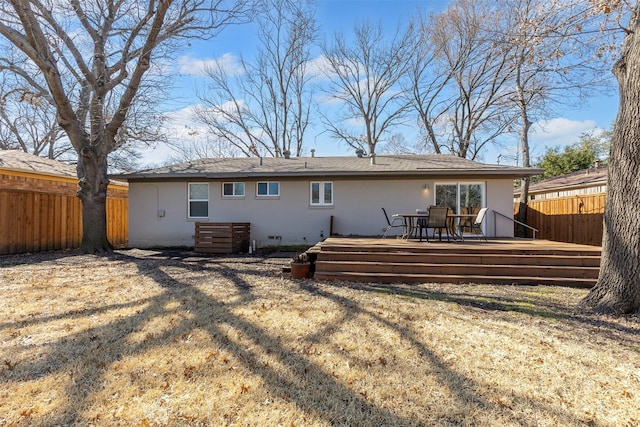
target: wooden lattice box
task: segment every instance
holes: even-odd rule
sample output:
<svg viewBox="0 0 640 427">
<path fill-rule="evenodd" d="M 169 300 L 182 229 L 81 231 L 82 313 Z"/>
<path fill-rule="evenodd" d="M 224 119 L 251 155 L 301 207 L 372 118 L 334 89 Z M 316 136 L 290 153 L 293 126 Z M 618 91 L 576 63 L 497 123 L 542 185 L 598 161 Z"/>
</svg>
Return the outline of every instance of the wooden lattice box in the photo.
<svg viewBox="0 0 640 427">
<path fill-rule="evenodd" d="M 250 237 L 250 223 L 246 222 L 196 222 L 195 227 L 195 252 L 226 254 L 247 251 L 249 247 Z"/>
</svg>

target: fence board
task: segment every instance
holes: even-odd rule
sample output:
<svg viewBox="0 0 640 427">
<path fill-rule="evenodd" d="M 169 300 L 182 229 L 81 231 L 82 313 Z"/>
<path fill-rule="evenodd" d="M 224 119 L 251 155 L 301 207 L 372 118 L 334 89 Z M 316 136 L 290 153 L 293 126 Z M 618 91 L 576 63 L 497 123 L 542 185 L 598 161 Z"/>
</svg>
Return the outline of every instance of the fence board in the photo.
<svg viewBox="0 0 640 427">
<path fill-rule="evenodd" d="M 80 246 L 82 235 L 82 225 L 81 202 L 75 194 L 75 188 L 63 195 L 61 190 L 49 193 L 21 188 L 15 189 L 9 188 L 7 176 L 2 175 L 4 185 L 0 185 L 0 255 L 58 249 L 74 249 Z M 126 247 L 128 240 L 128 206 L 127 191 L 111 191 L 107 200 L 107 234 L 110 241 L 115 247 Z"/>
<path fill-rule="evenodd" d="M 602 244 L 603 217 L 606 195 L 605 193 L 592 193 L 552 199 L 533 200 L 528 202 L 527 219 L 527 224 L 539 230 L 538 237 L 542 239 L 598 246 Z M 518 205 L 517 202 L 514 206 L 514 213 L 517 213 Z"/>
</svg>

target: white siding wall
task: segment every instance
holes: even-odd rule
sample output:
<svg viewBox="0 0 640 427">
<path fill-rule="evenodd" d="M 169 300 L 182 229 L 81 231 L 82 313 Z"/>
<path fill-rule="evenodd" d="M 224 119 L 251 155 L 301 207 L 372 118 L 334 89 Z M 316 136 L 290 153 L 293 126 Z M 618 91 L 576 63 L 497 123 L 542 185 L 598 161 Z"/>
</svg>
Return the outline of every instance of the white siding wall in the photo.
<svg viewBox="0 0 640 427">
<path fill-rule="evenodd" d="M 386 224 L 381 208 L 385 207 L 390 215 L 397 212 L 412 213 L 434 203 L 434 181 L 425 179 L 345 180 L 326 180 L 334 183 L 334 205 L 330 207 L 310 207 L 310 180 L 298 181 L 280 180 L 280 196 L 276 198 L 256 198 L 256 181 L 245 180 L 245 198 L 222 198 L 222 181 L 209 181 L 209 217 L 201 221 L 220 222 L 251 222 L 251 238 L 260 246 L 299 244 L 314 244 L 329 236 L 331 215 L 334 217 L 334 232 L 343 235 L 380 236 Z M 177 246 L 193 246 L 195 221 L 187 218 L 187 182 L 167 182 L 141 183 L 131 182 L 129 188 L 129 246 L 134 247 Z M 513 184 L 511 179 L 486 181 L 487 191 L 486 195 L 488 207 L 509 216 L 512 209 Z M 498 231 L 494 230 L 492 212 L 486 218 L 487 236 L 513 237 L 513 224 L 498 220 Z M 425 184 L 429 184 L 429 189 L 424 189 Z M 164 211 L 164 216 L 159 216 L 160 211 Z M 192 182 L 206 182 L 201 179 Z"/>
<path fill-rule="evenodd" d="M 514 223 L 502 217 L 494 215 L 493 210 L 509 218 L 513 218 L 513 199 L 508 195 L 513 194 L 513 180 L 489 180 L 487 183 L 487 192 L 486 201 L 489 211 L 485 220 L 486 229 L 485 229 L 487 236 L 498 237 L 514 237 Z"/>
</svg>

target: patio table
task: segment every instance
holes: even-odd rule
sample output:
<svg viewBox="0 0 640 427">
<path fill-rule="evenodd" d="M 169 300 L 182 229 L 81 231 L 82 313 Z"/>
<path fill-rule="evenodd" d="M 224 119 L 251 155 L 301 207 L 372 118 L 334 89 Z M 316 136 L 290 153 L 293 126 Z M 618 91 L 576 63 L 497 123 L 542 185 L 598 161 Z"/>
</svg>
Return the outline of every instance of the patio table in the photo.
<svg viewBox="0 0 640 427">
<path fill-rule="evenodd" d="M 418 225 L 419 219 L 424 219 L 426 224 L 426 219 L 428 219 L 429 215 L 425 213 L 398 213 L 393 215 L 393 217 L 398 217 L 403 219 L 404 223 L 404 228 L 402 238 L 407 240 L 419 229 Z M 420 241 L 422 241 L 422 234 L 420 231 Z"/>
</svg>

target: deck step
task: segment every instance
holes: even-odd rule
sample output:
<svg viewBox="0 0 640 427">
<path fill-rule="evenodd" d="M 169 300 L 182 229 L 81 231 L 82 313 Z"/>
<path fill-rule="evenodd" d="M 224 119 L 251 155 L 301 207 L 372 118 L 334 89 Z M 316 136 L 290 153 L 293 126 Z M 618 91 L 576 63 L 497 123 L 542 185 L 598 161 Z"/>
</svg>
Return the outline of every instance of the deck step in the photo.
<svg viewBox="0 0 640 427">
<path fill-rule="evenodd" d="M 353 246 L 355 245 L 335 244 L 320 245 L 318 252 L 330 251 L 346 253 L 357 252 L 365 253 L 370 252 L 401 253 L 423 254 L 427 253 L 446 254 L 458 254 L 462 253 L 485 254 L 524 255 L 527 256 L 537 255 L 580 256 L 600 256 L 601 252 L 600 247 L 584 247 L 577 244 L 575 249 L 570 246 L 561 248 L 555 247 L 533 247 L 529 248 L 517 247 L 505 247 L 505 245 L 498 245 L 489 243 L 482 245 L 466 245 L 458 243 L 428 244 L 419 244 L 415 244 L 410 246 L 406 244 L 392 244 L 383 246 L 374 244 Z"/>
<path fill-rule="evenodd" d="M 320 272 L 316 271 L 314 278 L 320 280 L 362 282 L 387 283 L 439 283 L 468 284 L 473 283 L 477 284 L 532 285 L 547 285 L 590 288 L 595 284 L 596 279 L 583 279 L 560 277 L 539 277 L 517 276 L 492 276 L 470 275 L 447 275 L 413 274 L 379 273 L 372 275 L 370 273 L 354 272 Z"/>
<path fill-rule="evenodd" d="M 558 265 L 512 265 L 491 263 L 487 264 L 433 263 L 410 263 L 384 262 L 325 261 L 319 258 L 316 262 L 316 271 L 328 271 L 355 272 L 375 274 L 380 273 L 415 274 L 442 275 L 461 275 L 498 276 L 555 277 L 568 277 L 592 279 L 597 279 L 600 267 L 581 267 Z"/>
<path fill-rule="evenodd" d="M 385 262 L 404 263 L 462 264 L 490 264 L 533 265 L 591 267 L 599 267 L 600 261 L 600 256 L 589 255 L 585 256 L 576 256 L 558 255 L 536 254 L 521 255 L 508 253 L 504 254 L 487 253 L 483 254 L 471 253 L 437 253 L 365 252 L 344 252 L 329 250 L 323 250 L 318 254 L 321 261 L 344 261 L 377 262 L 383 259 Z"/>
</svg>

